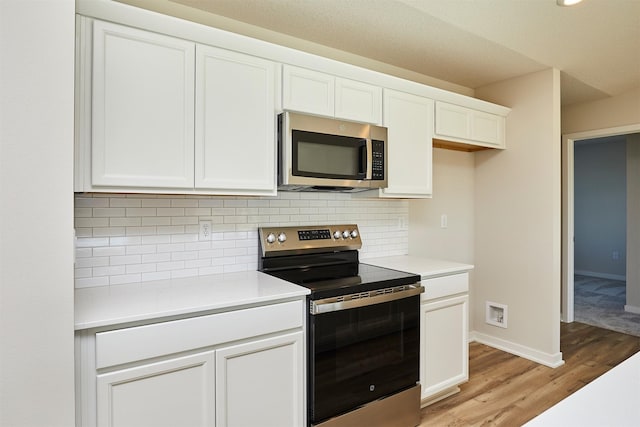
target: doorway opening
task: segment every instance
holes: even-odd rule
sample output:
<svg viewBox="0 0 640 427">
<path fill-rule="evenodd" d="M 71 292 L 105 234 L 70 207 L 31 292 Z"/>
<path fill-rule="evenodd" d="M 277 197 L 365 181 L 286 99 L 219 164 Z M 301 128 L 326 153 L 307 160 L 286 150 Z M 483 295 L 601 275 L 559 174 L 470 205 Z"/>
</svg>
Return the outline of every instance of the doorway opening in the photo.
<svg viewBox="0 0 640 427">
<path fill-rule="evenodd" d="M 587 276 L 593 276 L 589 270 L 585 271 L 584 265 L 576 265 L 576 244 L 575 240 L 576 232 L 575 212 L 576 207 L 575 166 L 575 156 L 576 144 L 582 144 L 578 141 L 602 139 L 606 138 L 613 141 L 621 136 L 640 133 L 640 124 L 628 126 L 597 130 L 579 133 L 564 135 L 562 143 L 562 265 L 562 292 L 561 321 L 566 322 L 574 322 L 575 318 L 575 273 L 587 273 Z M 619 258 L 625 255 L 626 250 L 617 249 L 609 249 L 611 253 L 609 255 L 612 262 L 620 262 Z M 604 280 L 617 280 L 626 276 L 615 271 L 610 277 L 600 277 Z M 611 285 L 611 292 L 615 292 L 614 283 L 599 283 L 598 287 L 606 287 Z M 630 306 L 628 311 L 633 312 L 634 307 Z M 580 277 L 581 282 L 584 277 Z"/>
</svg>

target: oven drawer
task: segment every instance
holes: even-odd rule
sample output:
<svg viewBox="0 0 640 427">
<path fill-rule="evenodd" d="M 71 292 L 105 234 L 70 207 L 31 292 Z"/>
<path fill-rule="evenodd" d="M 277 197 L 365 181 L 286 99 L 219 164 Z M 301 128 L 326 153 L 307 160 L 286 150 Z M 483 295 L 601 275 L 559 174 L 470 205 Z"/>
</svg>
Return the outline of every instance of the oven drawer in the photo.
<svg viewBox="0 0 640 427">
<path fill-rule="evenodd" d="M 467 292 L 469 291 L 468 278 L 468 272 L 432 278 L 423 278 L 421 282 L 425 289 L 424 293 L 421 296 L 421 300 L 425 301 Z"/>
<path fill-rule="evenodd" d="M 96 368 L 102 368 L 190 350 L 213 346 L 237 340 L 295 328 L 301 328 L 303 324 L 303 301 L 293 301 L 283 303 L 203 316 L 97 333 L 96 338 Z"/>
</svg>

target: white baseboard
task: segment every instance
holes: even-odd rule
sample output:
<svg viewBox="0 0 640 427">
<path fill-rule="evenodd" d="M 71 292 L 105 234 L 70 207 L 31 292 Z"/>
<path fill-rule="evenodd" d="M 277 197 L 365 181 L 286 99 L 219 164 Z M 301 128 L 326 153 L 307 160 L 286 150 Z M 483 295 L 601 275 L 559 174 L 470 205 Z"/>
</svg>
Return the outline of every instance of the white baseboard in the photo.
<svg viewBox="0 0 640 427">
<path fill-rule="evenodd" d="M 574 270 L 574 274 L 592 277 L 600 278 L 605 279 L 622 281 L 626 281 L 626 275 L 620 275 L 605 273 L 596 272 L 581 270 Z"/>
<path fill-rule="evenodd" d="M 624 308 L 625 311 L 628 312 L 636 314 L 640 314 L 640 307 L 638 307 L 630 305 L 625 305 Z"/>
<path fill-rule="evenodd" d="M 564 363 L 561 352 L 554 354 L 545 353 L 522 345 L 498 338 L 475 331 L 471 331 L 469 335 L 470 341 L 475 341 L 533 361 L 552 368 L 556 368 L 562 366 Z"/>
</svg>

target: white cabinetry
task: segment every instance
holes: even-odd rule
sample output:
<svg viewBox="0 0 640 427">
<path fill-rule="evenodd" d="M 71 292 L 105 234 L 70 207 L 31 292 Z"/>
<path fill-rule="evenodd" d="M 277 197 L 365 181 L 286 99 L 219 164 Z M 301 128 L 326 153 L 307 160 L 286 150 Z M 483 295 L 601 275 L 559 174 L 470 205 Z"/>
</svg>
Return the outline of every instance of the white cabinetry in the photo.
<svg viewBox="0 0 640 427">
<path fill-rule="evenodd" d="M 74 191 L 157 192 L 203 194 L 274 195 L 276 191 L 275 146 L 276 98 L 279 64 L 250 55 L 199 44 L 181 39 L 88 18 L 79 18 L 77 96 L 76 174 Z"/>
<path fill-rule="evenodd" d="M 437 401 L 458 391 L 458 385 L 468 380 L 468 273 L 464 273 L 428 279 L 421 279 L 426 291 L 422 296 L 421 313 L 421 343 L 420 380 L 422 388 L 421 397 L 424 405 Z"/>
<path fill-rule="evenodd" d="M 444 139 L 450 141 L 490 148 L 505 148 L 505 117 L 465 107 L 438 101 L 435 107 L 435 133 L 434 137 Z"/>
<path fill-rule="evenodd" d="M 283 109 L 380 125 L 381 121 L 382 103 L 382 88 L 358 81 L 342 78 L 312 70 L 288 65 L 283 65 Z"/>
<path fill-rule="evenodd" d="M 304 425 L 303 402 L 302 352 L 304 340 L 301 332 L 294 333 L 223 348 L 216 351 L 216 389 L 217 427 L 232 427 L 255 426 L 273 427 L 288 426 L 300 426 Z"/>
<path fill-rule="evenodd" d="M 304 409 L 305 403 L 303 349 L 303 302 L 299 300 L 221 313 L 103 331 L 84 330 L 77 333 L 78 426 L 208 426 L 241 427 L 251 425 L 297 427 L 305 423 Z"/>
<path fill-rule="evenodd" d="M 118 427 L 133 426 L 141 427 L 174 426 L 199 426 L 206 427 L 215 425 L 215 367 L 214 352 L 209 352 L 179 357 L 97 375 L 97 425 Z"/>
<path fill-rule="evenodd" d="M 95 21 L 93 25 L 93 47 L 91 121 L 91 145 L 90 150 L 91 182 L 93 186 L 140 188 L 148 187 L 189 188 L 193 186 L 193 161 L 194 61 L 195 43 L 101 21 Z"/>
<path fill-rule="evenodd" d="M 275 194 L 275 122 L 276 118 L 275 89 L 276 64 L 263 59 L 209 46 L 198 45 L 196 53 L 195 187 L 200 190 L 211 190 L 215 192 L 236 193 L 262 191 Z"/>
<path fill-rule="evenodd" d="M 379 196 L 384 197 L 411 198 L 429 198 L 432 194 L 432 142 L 433 128 L 432 123 L 434 100 L 402 92 L 385 89 L 384 94 L 383 125 L 388 128 L 388 188 L 380 190 Z"/>
</svg>

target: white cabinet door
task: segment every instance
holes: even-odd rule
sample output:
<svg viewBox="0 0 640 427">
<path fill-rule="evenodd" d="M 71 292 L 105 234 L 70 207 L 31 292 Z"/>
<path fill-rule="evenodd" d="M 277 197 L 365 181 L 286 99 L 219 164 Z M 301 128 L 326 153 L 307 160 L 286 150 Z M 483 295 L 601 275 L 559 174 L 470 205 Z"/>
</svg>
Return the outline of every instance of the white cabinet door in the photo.
<svg viewBox="0 0 640 427">
<path fill-rule="evenodd" d="M 289 65 L 283 65 L 283 109 L 343 119 L 380 125 L 382 121 L 382 88 L 377 86 L 353 80 L 337 77 L 319 72 Z"/>
<path fill-rule="evenodd" d="M 97 426 L 102 427 L 143 427 L 206 426 L 211 427 L 215 425 L 215 364 L 214 352 L 211 351 L 148 364 L 98 375 L 97 380 Z"/>
<path fill-rule="evenodd" d="M 497 115 L 443 102 L 436 102 L 435 119 L 435 136 L 459 142 L 475 145 L 500 148 L 504 148 L 504 136 L 505 118 Z"/>
<path fill-rule="evenodd" d="M 434 100 L 406 93 L 385 89 L 384 94 L 383 123 L 388 129 L 388 187 L 380 192 L 381 197 L 424 198 L 432 197 L 432 156 L 433 116 Z"/>
<path fill-rule="evenodd" d="M 449 298 L 421 304 L 421 346 L 420 379 L 422 390 L 421 399 L 428 399 L 443 393 L 468 380 L 468 297 L 467 294 Z"/>
<path fill-rule="evenodd" d="M 283 65 L 283 109 L 332 117 L 334 116 L 335 84 L 335 77 L 320 72 L 288 65 Z"/>
<path fill-rule="evenodd" d="M 276 190 L 275 154 L 276 150 L 276 106 L 275 101 L 276 63 L 259 58 L 209 46 L 198 45 L 196 59 L 196 146 L 195 186 L 197 190 L 211 190 L 210 193 L 232 194 L 273 195 Z"/>
<path fill-rule="evenodd" d="M 352 80 L 341 78 L 336 78 L 335 109 L 335 117 L 343 119 L 369 123 L 380 125 L 382 122 L 382 88 L 368 84 Z"/>
<path fill-rule="evenodd" d="M 304 415 L 305 395 L 303 387 L 303 335 L 302 331 L 219 349 L 216 353 L 216 389 L 217 427 L 243 427 L 250 426 L 273 427 L 298 427 L 304 425 Z"/>
<path fill-rule="evenodd" d="M 194 43 L 158 34 L 126 27 L 106 22 L 95 21 L 93 25 L 91 168 L 91 186 L 177 188 L 193 188 L 194 92 Z"/>
</svg>

